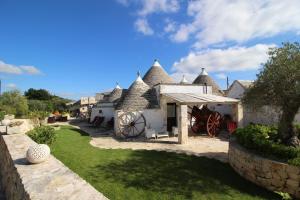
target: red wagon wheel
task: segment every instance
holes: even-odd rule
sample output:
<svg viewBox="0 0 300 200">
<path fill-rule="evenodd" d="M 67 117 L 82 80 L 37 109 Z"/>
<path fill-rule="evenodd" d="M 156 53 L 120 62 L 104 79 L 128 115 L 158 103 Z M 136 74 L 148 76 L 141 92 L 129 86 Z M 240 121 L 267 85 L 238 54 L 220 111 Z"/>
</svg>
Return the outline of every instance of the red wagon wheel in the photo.
<svg viewBox="0 0 300 200">
<path fill-rule="evenodd" d="M 197 120 L 196 116 L 192 115 L 191 114 L 190 125 L 191 129 L 193 133 L 199 133 L 200 131 L 200 127 L 199 120 Z"/>
<path fill-rule="evenodd" d="M 215 113 L 210 114 L 207 121 L 207 132 L 209 136 L 213 137 L 217 135 L 219 131 L 221 116 L 221 114 L 217 112 L 213 112 Z"/>
</svg>

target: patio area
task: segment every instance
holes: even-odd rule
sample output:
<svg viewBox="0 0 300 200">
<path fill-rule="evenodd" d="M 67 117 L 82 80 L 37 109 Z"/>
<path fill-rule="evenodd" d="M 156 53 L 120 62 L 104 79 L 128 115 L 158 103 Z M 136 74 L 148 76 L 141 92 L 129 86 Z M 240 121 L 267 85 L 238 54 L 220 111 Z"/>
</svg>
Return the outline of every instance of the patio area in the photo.
<svg viewBox="0 0 300 200">
<path fill-rule="evenodd" d="M 228 162 L 228 158 L 227 154 L 228 150 L 228 140 L 225 136 L 221 136 L 213 138 L 206 136 L 197 136 L 189 137 L 188 143 L 184 144 L 177 144 L 178 138 L 176 137 L 168 137 L 156 139 L 148 139 L 143 138 L 131 140 L 121 140 L 113 137 L 113 131 L 104 129 L 91 127 L 88 123 L 84 122 L 80 122 L 75 120 L 70 123 L 73 127 L 80 129 L 89 134 L 93 138 L 90 142 L 91 145 L 99 148 L 108 149 L 121 149 L 144 150 L 151 150 L 171 152 L 181 153 L 189 155 L 204 156 L 209 158 L 213 158 L 223 162 Z"/>
</svg>

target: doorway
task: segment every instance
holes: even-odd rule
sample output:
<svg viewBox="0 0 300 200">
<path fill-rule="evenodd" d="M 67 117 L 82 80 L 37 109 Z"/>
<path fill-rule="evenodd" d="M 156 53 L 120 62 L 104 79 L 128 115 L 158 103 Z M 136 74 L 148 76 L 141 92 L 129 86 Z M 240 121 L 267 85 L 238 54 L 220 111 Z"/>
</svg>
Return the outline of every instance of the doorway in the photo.
<svg viewBox="0 0 300 200">
<path fill-rule="evenodd" d="M 171 132 L 172 131 L 172 127 L 175 126 L 176 128 L 177 124 L 177 116 L 176 107 L 176 103 L 168 103 L 167 106 L 167 131 Z"/>
</svg>

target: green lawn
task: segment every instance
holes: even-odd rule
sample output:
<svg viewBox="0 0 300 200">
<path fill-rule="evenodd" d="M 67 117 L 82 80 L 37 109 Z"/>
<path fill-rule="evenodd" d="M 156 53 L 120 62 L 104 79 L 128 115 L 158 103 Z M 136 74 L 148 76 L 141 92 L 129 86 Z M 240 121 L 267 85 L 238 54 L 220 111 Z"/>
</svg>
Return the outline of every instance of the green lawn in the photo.
<svg viewBox="0 0 300 200">
<path fill-rule="evenodd" d="M 267 191 L 245 180 L 235 173 L 230 166 L 213 159 L 178 154 L 165 152 L 147 151 L 117 150 L 106 150 L 93 147 L 89 144 L 90 137 L 85 133 L 70 127 L 63 127 L 58 131 L 58 136 L 56 142 L 51 145 L 52 154 L 60 160 L 72 170 L 92 185 L 110 199 L 136 199 L 140 200 L 145 199 L 210 199 L 214 200 L 229 199 L 281 199 L 275 194 Z"/>
</svg>

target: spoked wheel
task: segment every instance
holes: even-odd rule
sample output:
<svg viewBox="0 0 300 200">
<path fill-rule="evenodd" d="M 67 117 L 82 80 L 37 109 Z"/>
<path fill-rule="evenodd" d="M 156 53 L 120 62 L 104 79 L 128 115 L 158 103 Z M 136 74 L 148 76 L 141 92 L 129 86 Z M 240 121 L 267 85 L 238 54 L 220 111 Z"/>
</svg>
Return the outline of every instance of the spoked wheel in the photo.
<svg viewBox="0 0 300 200">
<path fill-rule="evenodd" d="M 193 133 L 199 133 L 200 131 L 200 124 L 196 117 L 197 116 L 191 115 L 190 124 L 191 129 Z"/>
<path fill-rule="evenodd" d="M 213 137 L 217 135 L 219 131 L 220 125 L 221 117 L 220 113 L 217 112 L 213 112 L 215 113 L 210 114 L 207 121 L 207 132 L 209 136 Z"/>
<path fill-rule="evenodd" d="M 121 114 L 119 117 L 120 131 L 122 135 L 126 138 L 134 138 L 140 136 L 145 130 L 146 124 L 146 120 L 142 113 L 136 112 L 128 112 Z"/>
</svg>

